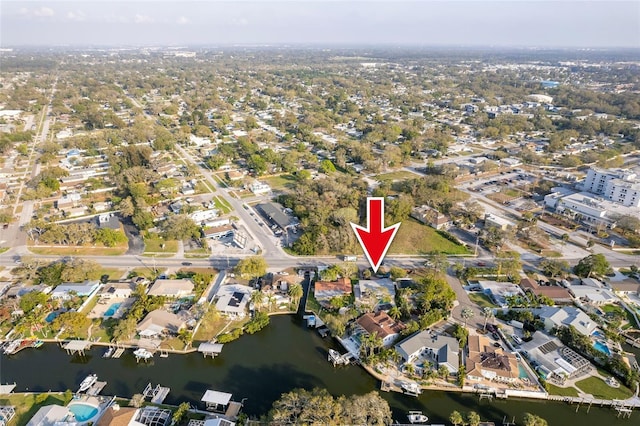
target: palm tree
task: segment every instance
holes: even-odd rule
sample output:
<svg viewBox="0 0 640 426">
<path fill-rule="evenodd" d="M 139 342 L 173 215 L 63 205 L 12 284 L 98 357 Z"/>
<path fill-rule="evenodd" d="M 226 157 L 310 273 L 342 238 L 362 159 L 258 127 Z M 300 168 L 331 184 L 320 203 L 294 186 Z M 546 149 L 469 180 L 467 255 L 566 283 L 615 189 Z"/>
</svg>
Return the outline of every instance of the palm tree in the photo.
<svg viewBox="0 0 640 426">
<path fill-rule="evenodd" d="M 461 315 L 464 320 L 464 325 L 466 328 L 467 322 L 467 320 L 473 317 L 474 315 L 474 313 L 472 309 L 468 307 L 462 308 Z"/>
<path fill-rule="evenodd" d="M 251 295 L 250 300 L 254 305 L 256 310 L 260 310 L 260 308 L 262 305 L 264 301 L 264 292 L 263 294 L 261 290 L 255 290 Z"/>
<path fill-rule="evenodd" d="M 470 426 L 478 426 L 480 422 L 481 422 L 480 417 L 475 411 L 472 411 L 467 414 L 467 424 Z"/>
<path fill-rule="evenodd" d="M 395 305 L 388 311 L 388 315 L 395 320 L 397 320 L 401 317 L 401 313 L 400 309 L 396 306 Z"/>
<path fill-rule="evenodd" d="M 441 365 L 438 369 L 438 373 L 442 379 L 442 380 L 446 380 L 449 375 L 449 371 L 447 367 L 443 365 Z"/>
<path fill-rule="evenodd" d="M 303 295 L 303 289 L 301 285 L 297 283 L 293 283 L 290 287 L 288 291 L 288 294 L 290 297 L 293 305 L 297 305 L 299 301 Z"/>
<path fill-rule="evenodd" d="M 484 307 L 482 313 L 483 317 L 485 318 L 484 323 L 484 329 L 486 332 L 486 325 L 489 318 L 493 317 L 493 310 L 489 307 Z"/>
<path fill-rule="evenodd" d="M 449 421 L 455 426 L 456 426 L 460 425 L 464 423 L 464 420 L 460 412 L 459 412 L 455 410 L 450 414 L 449 419 Z"/>
</svg>

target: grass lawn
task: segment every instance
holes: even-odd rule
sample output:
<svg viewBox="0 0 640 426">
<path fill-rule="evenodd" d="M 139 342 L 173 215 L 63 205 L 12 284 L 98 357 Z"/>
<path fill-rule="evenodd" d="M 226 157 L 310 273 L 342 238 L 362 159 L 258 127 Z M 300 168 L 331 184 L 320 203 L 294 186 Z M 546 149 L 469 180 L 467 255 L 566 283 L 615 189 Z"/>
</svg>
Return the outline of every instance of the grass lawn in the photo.
<svg viewBox="0 0 640 426">
<path fill-rule="evenodd" d="M 375 176 L 375 180 L 380 182 L 389 181 L 401 181 L 418 178 L 420 175 L 403 170 L 393 172 L 386 173 Z"/>
<path fill-rule="evenodd" d="M 145 245 L 145 249 L 144 253 L 168 253 L 175 254 L 178 249 L 178 240 L 166 240 L 159 238 L 145 238 L 144 241 Z"/>
<path fill-rule="evenodd" d="M 282 174 L 280 175 L 267 177 L 260 179 L 265 181 L 273 190 L 281 190 L 285 188 L 292 188 L 295 181 L 295 177 L 290 174 Z"/>
<path fill-rule="evenodd" d="M 119 280 L 122 276 L 124 272 L 124 270 L 115 268 L 102 268 L 101 272 L 101 276 L 103 275 L 107 275 L 109 276 L 109 280 Z"/>
<path fill-rule="evenodd" d="M 60 393 L 26 394 L 21 394 L 3 395 L 0 399 L 0 406 L 6 405 L 15 407 L 16 413 L 15 417 L 8 423 L 12 426 L 25 426 L 31 418 L 42 406 L 49 405 L 65 405 L 71 400 L 72 394 L 70 391 L 68 394 Z"/>
<path fill-rule="evenodd" d="M 212 200 L 214 202 L 216 209 L 220 210 L 223 214 L 227 214 L 232 211 L 232 207 L 230 205 L 223 197 L 219 196 L 214 196 Z"/>
<path fill-rule="evenodd" d="M 90 246 L 86 247 L 72 246 L 74 247 L 62 246 L 49 246 L 45 247 L 39 246 L 29 246 L 28 250 L 34 254 L 51 255 L 59 255 L 63 256 L 68 255 L 78 255 L 101 256 L 117 256 L 122 255 L 126 252 L 128 248 L 127 246 L 121 247 L 94 247 Z"/>
<path fill-rule="evenodd" d="M 589 377 L 589 378 L 576 382 L 576 386 L 584 392 L 592 395 L 596 398 L 613 400 L 611 399 L 626 399 L 632 396 L 633 392 L 624 386 L 622 385 L 618 388 L 613 388 L 598 377 Z"/>
<path fill-rule="evenodd" d="M 496 305 L 492 303 L 489 297 L 486 294 L 474 292 L 472 293 L 468 293 L 470 300 L 482 308 L 486 307 L 493 308 L 497 307 Z"/>
<path fill-rule="evenodd" d="M 467 254 L 468 250 L 463 246 L 450 241 L 442 236 L 434 229 L 420 223 L 414 219 L 410 219 L 403 221 L 389 250 L 389 254 L 427 254 L 433 252 L 437 252 L 449 254 Z"/>
<path fill-rule="evenodd" d="M 0 254 L 5 252 L 9 250 L 11 248 L 6 247 L 2 247 L 1 249 L 0 247 Z"/>
<path fill-rule="evenodd" d="M 578 391 L 573 387 L 562 388 L 549 383 L 547 383 L 549 391 L 548 390 L 549 394 L 563 396 L 575 397 L 578 396 Z"/>
<path fill-rule="evenodd" d="M 154 280 L 156 278 L 156 274 L 149 268 L 135 268 L 128 274 L 131 276 L 137 276 L 144 277 L 150 280 Z"/>
</svg>

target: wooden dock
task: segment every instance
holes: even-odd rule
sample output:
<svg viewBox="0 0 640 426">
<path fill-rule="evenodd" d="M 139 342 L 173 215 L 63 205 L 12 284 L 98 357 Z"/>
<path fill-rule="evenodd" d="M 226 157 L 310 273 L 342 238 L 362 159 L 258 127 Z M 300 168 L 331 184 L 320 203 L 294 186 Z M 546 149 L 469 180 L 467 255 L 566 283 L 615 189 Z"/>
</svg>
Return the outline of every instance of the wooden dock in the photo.
<svg viewBox="0 0 640 426">
<path fill-rule="evenodd" d="M 150 401 L 155 404 L 162 404 L 170 392 L 170 388 L 161 386 L 160 384 L 156 385 L 154 389 L 151 383 L 148 383 L 143 392 L 143 396 L 146 398 L 150 398 Z"/>
<path fill-rule="evenodd" d="M 87 395 L 96 396 L 102 391 L 107 384 L 107 382 L 105 381 L 96 381 L 92 387 L 88 389 L 86 393 Z"/>
<path fill-rule="evenodd" d="M 120 358 L 123 354 L 125 352 L 125 348 L 120 347 L 118 348 L 117 348 L 112 356 L 112 358 Z"/>
</svg>

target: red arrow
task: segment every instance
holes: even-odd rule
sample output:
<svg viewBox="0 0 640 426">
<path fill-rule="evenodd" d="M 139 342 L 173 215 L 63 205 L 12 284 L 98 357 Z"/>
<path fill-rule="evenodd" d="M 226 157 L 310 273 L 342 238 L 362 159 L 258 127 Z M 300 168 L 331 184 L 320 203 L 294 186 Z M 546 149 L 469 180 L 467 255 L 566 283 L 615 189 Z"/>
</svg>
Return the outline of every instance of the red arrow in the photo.
<svg viewBox="0 0 640 426">
<path fill-rule="evenodd" d="M 384 198 L 380 197 L 367 197 L 367 229 L 351 222 L 353 229 L 374 272 L 376 273 L 401 223 L 396 224 L 384 229 Z"/>
</svg>

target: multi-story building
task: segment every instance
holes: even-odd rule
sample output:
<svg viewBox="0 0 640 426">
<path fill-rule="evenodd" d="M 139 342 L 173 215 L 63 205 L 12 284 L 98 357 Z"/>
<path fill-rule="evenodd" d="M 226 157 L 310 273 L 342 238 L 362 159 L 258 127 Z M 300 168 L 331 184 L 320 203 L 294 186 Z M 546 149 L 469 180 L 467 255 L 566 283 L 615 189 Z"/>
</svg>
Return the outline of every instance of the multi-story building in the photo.
<svg viewBox="0 0 640 426">
<path fill-rule="evenodd" d="M 589 192 L 600 195 L 604 198 L 629 207 L 640 207 L 640 179 L 634 171 L 630 170 L 616 169 L 604 170 L 596 168 L 590 168 L 582 185 L 583 189 Z"/>
</svg>

